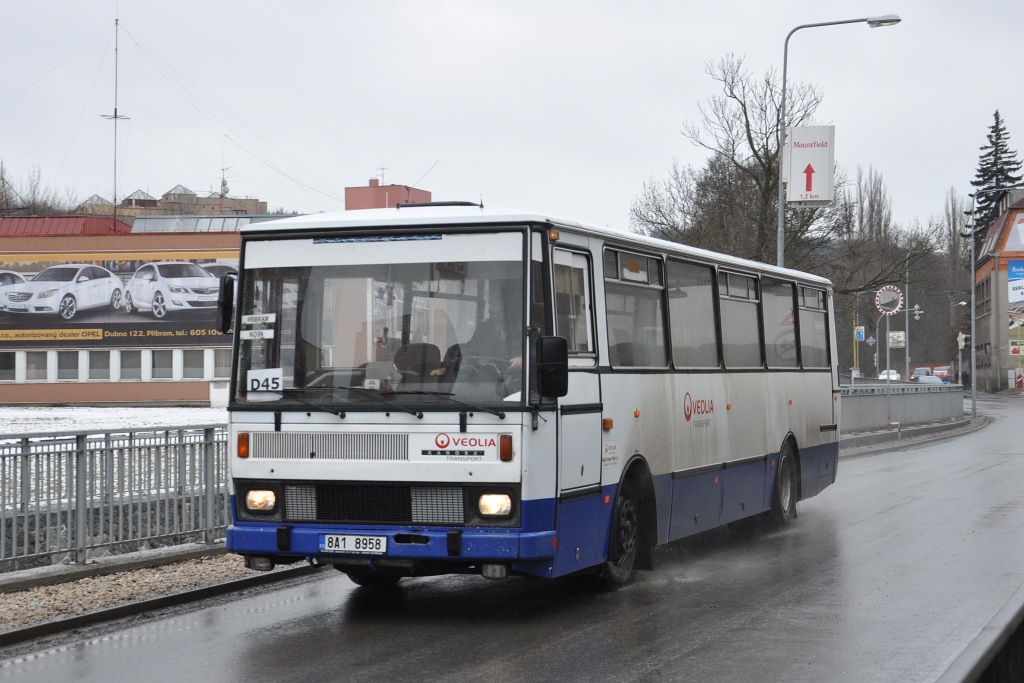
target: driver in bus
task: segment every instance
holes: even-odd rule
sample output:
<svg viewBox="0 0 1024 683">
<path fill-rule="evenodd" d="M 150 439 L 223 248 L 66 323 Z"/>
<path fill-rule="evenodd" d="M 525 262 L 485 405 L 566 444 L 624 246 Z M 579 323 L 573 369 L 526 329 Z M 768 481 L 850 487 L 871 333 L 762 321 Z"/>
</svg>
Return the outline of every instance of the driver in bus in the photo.
<svg viewBox="0 0 1024 683">
<path fill-rule="evenodd" d="M 487 318 L 479 324 L 468 342 L 462 345 L 457 354 L 446 354 L 445 364 L 452 365 L 463 357 L 477 357 L 507 361 L 509 371 L 518 370 L 522 365 L 522 358 L 520 349 L 521 339 L 515 331 L 520 329 L 519 325 L 510 324 L 506 313 L 505 300 L 513 295 L 503 290 L 510 289 L 492 281 L 488 294 Z M 450 368 L 442 367 L 432 371 L 430 375 L 445 376 Z M 516 313 L 512 313 L 511 317 L 517 317 Z"/>
</svg>

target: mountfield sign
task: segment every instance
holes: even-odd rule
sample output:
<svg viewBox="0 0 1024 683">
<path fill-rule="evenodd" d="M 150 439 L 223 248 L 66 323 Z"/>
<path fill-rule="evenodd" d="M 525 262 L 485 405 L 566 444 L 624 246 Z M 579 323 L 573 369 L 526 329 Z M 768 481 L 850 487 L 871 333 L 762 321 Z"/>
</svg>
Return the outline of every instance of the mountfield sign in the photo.
<svg viewBox="0 0 1024 683">
<path fill-rule="evenodd" d="M 787 181 L 786 196 L 787 203 L 800 207 L 815 207 L 829 205 L 834 199 L 833 181 L 835 161 L 834 144 L 834 126 L 790 127 L 787 149 L 786 177 Z"/>
</svg>

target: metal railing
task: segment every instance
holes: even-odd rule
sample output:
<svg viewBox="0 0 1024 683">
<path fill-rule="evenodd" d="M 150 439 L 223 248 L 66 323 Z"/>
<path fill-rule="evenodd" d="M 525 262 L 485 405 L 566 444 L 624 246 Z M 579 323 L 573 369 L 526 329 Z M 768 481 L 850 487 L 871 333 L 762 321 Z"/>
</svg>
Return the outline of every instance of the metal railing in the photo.
<svg viewBox="0 0 1024 683">
<path fill-rule="evenodd" d="M 0 572 L 66 562 L 85 563 L 92 557 L 189 542 L 211 542 L 223 536 L 231 515 L 228 508 L 227 430 L 223 424 L 142 430 L 46 433 L 0 437 Z"/>
</svg>

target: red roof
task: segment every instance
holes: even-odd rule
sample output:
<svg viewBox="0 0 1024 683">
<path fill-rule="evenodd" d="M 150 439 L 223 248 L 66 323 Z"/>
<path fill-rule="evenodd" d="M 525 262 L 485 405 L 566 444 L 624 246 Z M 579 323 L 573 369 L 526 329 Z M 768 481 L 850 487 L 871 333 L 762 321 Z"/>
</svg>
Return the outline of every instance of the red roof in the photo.
<svg viewBox="0 0 1024 683">
<path fill-rule="evenodd" d="M 125 234 L 131 233 L 131 226 L 107 217 L 85 216 L 57 216 L 47 217 L 35 216 L 33 217 L 0 217 L 0 237 L 31 236 L 51 236 Z"/>
</svg>

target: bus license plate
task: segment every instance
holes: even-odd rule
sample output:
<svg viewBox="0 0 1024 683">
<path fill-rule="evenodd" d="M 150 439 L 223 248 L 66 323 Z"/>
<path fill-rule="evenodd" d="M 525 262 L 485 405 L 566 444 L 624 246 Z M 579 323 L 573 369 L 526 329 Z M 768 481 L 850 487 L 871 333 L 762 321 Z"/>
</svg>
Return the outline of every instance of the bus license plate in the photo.
<svg viewBox="0 0 1024 683">
<path fill-rule="evenodd" d="M 320 537 L 319 549 L 321 552 L 334 553 L 381 554 L 386 553 L 386 536 L 372 536 L 327 534 Z"/>
</svg>

